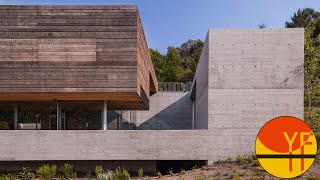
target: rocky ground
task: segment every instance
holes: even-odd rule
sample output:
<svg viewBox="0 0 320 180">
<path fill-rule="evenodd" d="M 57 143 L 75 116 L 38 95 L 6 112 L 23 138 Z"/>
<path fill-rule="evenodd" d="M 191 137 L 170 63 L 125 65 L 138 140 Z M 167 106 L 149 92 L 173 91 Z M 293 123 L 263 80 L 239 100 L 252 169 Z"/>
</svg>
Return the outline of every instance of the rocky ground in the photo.
<svg viewBox="0 0 320 180">
<path fill-rule="evenodd" d="M 169 180 L 210 180 L 221 179 L 219 180 L 226 179 L 250 179 L 254 180 L 259 179 L 278 179 L 269 174 L 257 163 L 253 161 L 244 160 L 243 165 L 236 162 L 218 162 L 213 165 L 191 170 L 176 174 L 169 175 L 165 175 L 160 179 Z M 317 159 L 309 170 L 301 176 L 294 179 L 320 180 L 320 159 Z M 132 178 L 135 179 L 141 179 L 145 180 L 150 179 L 159 179 L 159 177 L 145 177 L 141 178 Z"/>
</svg>

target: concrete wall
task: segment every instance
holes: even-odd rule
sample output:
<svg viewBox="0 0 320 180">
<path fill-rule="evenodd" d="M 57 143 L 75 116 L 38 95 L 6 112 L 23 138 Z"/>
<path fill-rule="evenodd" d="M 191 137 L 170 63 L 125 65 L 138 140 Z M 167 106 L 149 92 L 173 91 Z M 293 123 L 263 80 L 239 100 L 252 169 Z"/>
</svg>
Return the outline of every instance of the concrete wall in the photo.
<svg viewBox="0 0 320 180">
<path fill-rule="evenodd" d="M 150 110 L 134 111 L 138 114 L 136 122 L 137 129 L 146 130 L 181 130 L 192 129 L 192 102 L 189 97 L 189 92 L 159 92 L 150 97 Z"/>
<path fill-rule="evenodd" d="M 87 130 L 67 130 L 69 131 L 56 130 L 46 131 L 48 130 L 26 131 L 16 130 L 0 131 L 0 161 L 43 161 L 74 160 L 83 161 L 88 160 L 92 161 L 99 160 L 103 161 L 118 160 L 196 160 L 218 160 L 219 158 L 225 160 L 230 154 L 234 152 L 233 148 L 242 147 L 244 149 L 238 149 L 241 154 L 247 153 L 248 147 L 251 143 L 252 139 L 247 136 L 254 136 L 257 132 L 251 128 L 244 131 L 235 131 L 231 129 L 223 129 L 221 128 L 214 131 L 208 130 L 113 130 L 101 131 Z"/>
<path fill-rule="evenodd" d="M 206 41 L 205 39 L 204 45 L 197 68 L 193 82 L 193 86 L 192 88 L 195 92 L 195 113 L 194 117 L 195 119 L 195 129 L 208 129 L 208 78 L 209 46 L 209 40 L 207 35 Z"/>
<path fill-rule="evenodd" d="M 208 130 L 215 132 L 222 130 L 225 136 L 217 136 L 213 142 L 214 146 L 208 145 L 208 152 L 216 151 L 208 157 L 213 160 L 222 159 L 229 157 L 234 157 L 238 154 L 248 154 L 254 152 L 255 139 L 259 130 L 265 123 L 273 118 L 284 115 L 295 116 L 299 118 L 303 118 L 304 111 L 303 107 L 304 79 L 303 73 L 304 63 L 304 33 L 303 29 L 238 29 L 234 30 L 218 29 L 211 29 L 209 33 L 209 99 Z M 240 138 L 239 135 L 246 135 Z"/>
<path fill-rule="evenodd" d="M 9 131 L 0 131 L 0 161 L 17 161 L 40 160 L 207 160 L 207 135 L 207 131 L 197 131 L 179 130 L 173 131 L 153 130 L 149 131 L 145 130 L 138 130 L 128 131 L 118 130 L 96 131 L 81 130 L 77 131 L 70 130 L 68 131 L 47 131 L 43 130 L 33 131 L 7 130 Z"/>
</svg>

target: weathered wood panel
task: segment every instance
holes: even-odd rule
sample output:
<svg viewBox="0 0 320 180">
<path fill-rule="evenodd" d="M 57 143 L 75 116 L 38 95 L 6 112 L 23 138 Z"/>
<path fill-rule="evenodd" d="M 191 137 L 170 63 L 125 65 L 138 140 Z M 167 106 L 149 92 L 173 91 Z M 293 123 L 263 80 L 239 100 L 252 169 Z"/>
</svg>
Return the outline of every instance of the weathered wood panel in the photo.
<svg viewBox="0 0 320 180">
<path fill-rule="evenodd" d="M 137 17 L 138 24 L 137 27 L 137 64 L 137 77 L 138 75 L 137 87 L 141 86 L 142 90 L 138 91 L 138 92 L 141 96 L 141 91 L 144 90 L 144 91 L 148 97 L 152 95 L 154 93 L 158 91 L 158 84 L 155 73 L 154 69 L 147 44 L 143 29 L 140 17 L 138 15 Z"/>
<path fill-rule="evenodd" d="M 38 98 L 43 100 L 58 99 L 76 99 L 109 100 L 116 101 L 115 106 L 122 106 L 128 100 L 126 107 L 142 109 L 148 107 L 148 101 L 150 82 L 149 77 L 150 71 L 154 71 L 149 55 L 148 48 L 146 44 L 136 6 L 0 6 L 0 100 L 34 100 Z M 118 94 L 114 96 L 98 94 L 110 92 L 128 93 L 129 98 L 123 94 Z M 140 97 L 140 81 L 143 88 L 148 97 Z M 98 93 L 96 96 L 87 93 Z M 27 93 L 26 97 L 20 93 Z M 74 94 L 65 95 L 70 92 Z M 137 46 L 141 46 L 139 51 Z"/>
</svg>

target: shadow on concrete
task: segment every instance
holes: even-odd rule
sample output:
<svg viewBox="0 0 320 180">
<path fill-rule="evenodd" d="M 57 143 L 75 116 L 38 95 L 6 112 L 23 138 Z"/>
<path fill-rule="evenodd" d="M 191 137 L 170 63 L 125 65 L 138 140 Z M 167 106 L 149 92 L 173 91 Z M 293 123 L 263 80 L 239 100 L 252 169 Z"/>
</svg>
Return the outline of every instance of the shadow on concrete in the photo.
<svg viewBox="0 0 320 180">
<path fill-rule="evenodd" d="M 192 129 L 192 102 L 190 99 L 188 94 L 187 94 L 165 108 L 147 120 L 137 127 L 140 130 L 188 130 Z"/>
</svg>

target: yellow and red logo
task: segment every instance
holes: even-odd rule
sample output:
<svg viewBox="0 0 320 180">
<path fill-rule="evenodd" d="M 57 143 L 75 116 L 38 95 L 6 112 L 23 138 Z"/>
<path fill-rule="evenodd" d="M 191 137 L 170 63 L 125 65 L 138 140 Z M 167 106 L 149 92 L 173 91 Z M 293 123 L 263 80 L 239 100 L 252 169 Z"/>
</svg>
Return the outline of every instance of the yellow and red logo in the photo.
<svg viewBox="0 0 320 180">
<path fill-rule="evenodd" d="M 258 160 L 263 168 L 269 173 L 276 177 L 283 178 L 292 178 L 298 176 L 302 174 L 310 168 L 315 159 L 317 150 L 317 146 L 316 139 L 310 127 L 303 121 L 297 118 L 288 116 L 282 116 L 271 120 L 264 125 L 259 132 L 256 141 L 256 153 Z"/>
</svg>

